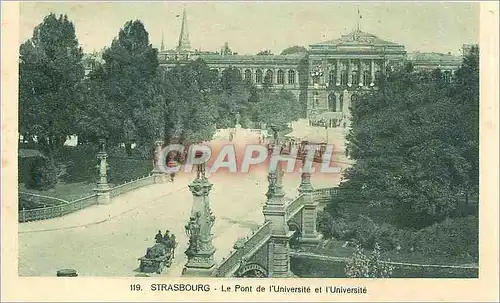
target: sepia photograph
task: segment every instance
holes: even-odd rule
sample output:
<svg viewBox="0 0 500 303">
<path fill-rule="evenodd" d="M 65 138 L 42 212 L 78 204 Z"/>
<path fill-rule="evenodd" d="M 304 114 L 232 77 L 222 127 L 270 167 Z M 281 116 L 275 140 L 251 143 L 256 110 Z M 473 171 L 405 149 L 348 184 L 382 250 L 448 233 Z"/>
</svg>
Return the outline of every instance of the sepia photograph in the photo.
<svg viewBox="0 0 500 303">
<path fill-rule="evenodd" d="M 18 39 L 11 44 L 17 53 L 17 102 L 12 103 L 14 120 L 9 120 L 12 152 L 17 178 L 11 209 L 17 210 L 15 263 L 18 278 L 39 277 L 70 281 L 84 277 L 132 278 L 128 292 L 207 292 L 211 288 L 197 278 L 287 278 L 300 284 L 265 284 L 267 293 L 314 293 L 299 281 L 321 277 L 321 293 L 366 295 L 365 281 L 397 278 L 478 280 L 484 267 L 480 255 L 480 217 L 487 199 L 479 181 L 484 182 L 480 146 L 483 93 L 480 83 L 484 53 L 480 38 L 480 2 L 69 2 L 19 2 Z M 255 292 L 255 288 L 242 283 L 216 287 L 218 292 Z M 173 285 L 172 278 L 196 278 Z M 498 176 L 497 158 L 489 172 Z M 334 277 L 343 283 L 330 283 Z"/>
</svg>

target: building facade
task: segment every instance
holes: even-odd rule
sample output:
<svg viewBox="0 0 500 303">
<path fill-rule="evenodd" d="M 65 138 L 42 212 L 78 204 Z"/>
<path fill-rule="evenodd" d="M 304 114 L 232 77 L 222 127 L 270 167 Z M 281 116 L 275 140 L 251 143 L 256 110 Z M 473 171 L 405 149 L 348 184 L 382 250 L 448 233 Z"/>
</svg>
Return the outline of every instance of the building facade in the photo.
<svg viewBox="0 0 500 303">
<path fill-rule="evenodd" d="M 303 106 L 304 116 L 312 120 L 327 119 L 337 119 L 348 116 L 350 106 L 360 94 L 377 88 L 377 81 L 382 72 L 387 68 L 398 66 L 410 61 L 416 69 L 432 70 L 438 68 L 442 71 L 446 81 L 451 81 L 454 71 L 458 69 L 462 62 L 462 56 L 436 53 L 407 53 L 403 45 L 381 39 L 375 35 L 361 31 L 358 26 L 355 30 L 337 39 L 310 45 L 306 52 L 289 55 L 240 55 L 224 52 L 203 52 L 192 49 L 189 37 L 186 12 L 183 11 L 182 25 L 177 47 L 172 50 L 166 50 L 162 39 L 159 55 L 160 66 L 166 70 L 199 58 L 204 60 L 212 70 L 220 75 L 224 69 L 231 67 L 239 71 L 242 78 L 253 82 L 259 89 L 267 78 L 274 89 L 284 89 L 293 93 Z M 464 53 L 472 47 L 469 45 L 464 45 Z"/>
</svg>

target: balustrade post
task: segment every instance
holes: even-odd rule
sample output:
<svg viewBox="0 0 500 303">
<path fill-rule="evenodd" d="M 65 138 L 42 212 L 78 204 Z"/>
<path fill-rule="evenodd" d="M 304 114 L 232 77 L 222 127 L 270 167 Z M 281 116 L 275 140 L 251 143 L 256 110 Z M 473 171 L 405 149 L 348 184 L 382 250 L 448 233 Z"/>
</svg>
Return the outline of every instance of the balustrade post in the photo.
<svg viewBox="0 0 500 303">
<path fill-rule="evenodd" d="M 267 200 L 263 208 L 263 213 L 266 221 L 270 222 L 271 236 L 268 249 L 272 251 L 272 259 L 269 260 L 269 265 L 268 272 L 270 277 L 292 277 L 294 273 L 291 273 L 289 264 L 290 260 L 289 255 L 289 241 L 295 232 L 289 230 L 286 220 L 286 207 L 284 199 L 285 194 L 283 190 L 283 186 L 282 182 L 283 174 L 282 167 L 278 161 L 277 167 L 270 170 L 268 177 L 269 187 L 268 185 Z M 278 128 L 272 124 L 271 128 L 273 131 L 275 151 L 279 152 L 280 144 L 278 138 Z"/>
<path fill-rule="evenodd" d="M 311 173 L 307 172 L 302 172 L 301 177 L 301 182 L 298 191 L 302 194 L 304 206 L 301 211 L 302 219 L 302 224 L 301 228 L 302 232 L 302 236 L 300 240 L 300 245 L 317 245 L 321 241 L 322 235 L 318 233 L 316 227 L 317 215 L 317 211 L 319 203 L 314 196 L 314 189 L 310 181 Z"/>
</svg>

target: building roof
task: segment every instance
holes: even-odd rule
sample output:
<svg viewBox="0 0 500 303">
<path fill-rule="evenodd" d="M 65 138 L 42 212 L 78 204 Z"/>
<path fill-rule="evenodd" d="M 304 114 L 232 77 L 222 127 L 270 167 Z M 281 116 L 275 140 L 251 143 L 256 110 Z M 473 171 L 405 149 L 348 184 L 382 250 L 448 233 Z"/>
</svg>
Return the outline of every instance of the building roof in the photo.
<svg viewBox="0 0 500 303">
<path fill-rule="evenodd" d="M 424 65 L 433 66 L 437 65 L 452 66 L 459 67 L 462 63 L 462 57 L 450 54 L 436 53 L 435 52 L 429 53 L 413 52 L 415 53 L 407 53 L 407 60 L 411 62 L 416 65 L 421 65 L 426 66 Z"/>
<path fill-rule="evenodd" d="M 296 62 L 301 59 L 306 55 L 304 54 L 282 55 L 227 55 L 205 54 L 201 54 L 197 57 L 204 60 L 212 62 L 217 61 L 222 61 L 220 62 L 229 61 L 254 62 L 271 62 L 269 61 L 277 62 L 277 61 L 281 62 L 285 62 L 289 61 L 292 62 Z"/>
<path fill-rule="evenodd" d="M 329 45 L 327 46 L 349 45 L 399 45 L 395 43 L 381 39 L 375 35 L 370 33 L 363 32 L 359 30 L 355 30 L 349 34 L 343 35 L 337 39 L 322 42 L 311 45 L 311 47 L 316 46 L 322 46 Z"/>
</svg>

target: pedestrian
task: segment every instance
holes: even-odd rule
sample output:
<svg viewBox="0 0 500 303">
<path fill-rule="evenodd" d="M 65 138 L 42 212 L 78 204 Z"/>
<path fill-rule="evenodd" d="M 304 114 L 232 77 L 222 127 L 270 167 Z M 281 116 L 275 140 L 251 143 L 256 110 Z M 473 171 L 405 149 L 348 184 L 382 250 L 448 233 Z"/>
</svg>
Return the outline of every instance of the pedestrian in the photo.
<svg viewBox="0 0 500 303">
<path fill-rule="evenodd" d="M 161 231 L 162 230 L 159 230 L 155 237 L 156 243 L 161 243 L 163 241 L 163 237 Z"/>
<path fill-rule="evenodd" d="M 162 239 L 163 243 L 166 245 L 168 245 L 170 241 L 170 237 L 169 230 L 166 230 L 164 235 Z"/>
</svg>

